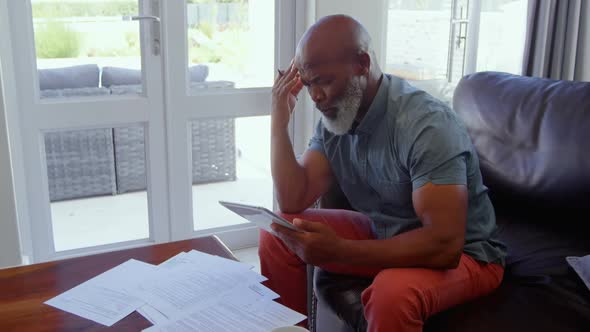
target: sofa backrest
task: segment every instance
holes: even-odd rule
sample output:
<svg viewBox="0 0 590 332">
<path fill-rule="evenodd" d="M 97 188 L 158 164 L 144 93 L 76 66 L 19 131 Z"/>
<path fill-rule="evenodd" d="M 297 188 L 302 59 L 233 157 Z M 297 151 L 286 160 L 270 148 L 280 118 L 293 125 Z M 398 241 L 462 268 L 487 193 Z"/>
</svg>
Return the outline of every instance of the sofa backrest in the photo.
<svg viewBox="0 0 590 332">
<path fill-rule="evenodd" d="M 506 209 L 527 209 L 527 213 L 534 212 L 541 216 L 546 211 L 590 209 L 590 82 L 561 81 L 528 77 L 496 72 L 481 72 L 464 77 L 456 87 L 453 104 L 455 110 L 465 123 L 479 156 L 482 174 L 495 206 Z"/>
<path fill-rule="evenodd" d="M 105 66 L 102 70 L 101 83 L 103 87 L 107 87 L 123 85 L 137 85 L 141 84 L 141 70 L 118 67 Z M 190 82 L 204 82 L 209 74 L 208 66 L 200 64 L 189 67 L 189 72 Z"/>
<path fill-rule="evenodd" d="M 54 90 L 63 89 L 86 88 L 99 88 L 99 67 L 95 64 L 88 64 L 86 65 L 81 65 L 61 68 L 39 69 L 38 71 L 40 87 L 40 90 Z"/>
</svg>

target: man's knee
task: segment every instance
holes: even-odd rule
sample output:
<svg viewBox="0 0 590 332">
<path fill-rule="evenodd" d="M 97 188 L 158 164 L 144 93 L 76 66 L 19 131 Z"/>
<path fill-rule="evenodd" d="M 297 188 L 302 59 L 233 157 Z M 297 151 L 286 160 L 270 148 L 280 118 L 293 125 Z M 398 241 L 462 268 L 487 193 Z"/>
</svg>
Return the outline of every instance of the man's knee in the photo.
<svg viewBox="0 0 590 332">
<path fill-rule="evenodd" d="M 384 270 L 377 275 L 372 283 L 362 294 L 362 301 L 366 311 L 370 310 L 373 315 L 382 316 L 389 316 L 394 315 L 399 316 L 403 316 L 408 319 L 424 320 L 423 313 L 428 311 L 426 307 L 428 303 L 425 301 L 424 292 L 417 285 L 410 282 L 406 282 L 405 278 L 396 278 L 395 274 L 395 270 Z"/>
</svg>

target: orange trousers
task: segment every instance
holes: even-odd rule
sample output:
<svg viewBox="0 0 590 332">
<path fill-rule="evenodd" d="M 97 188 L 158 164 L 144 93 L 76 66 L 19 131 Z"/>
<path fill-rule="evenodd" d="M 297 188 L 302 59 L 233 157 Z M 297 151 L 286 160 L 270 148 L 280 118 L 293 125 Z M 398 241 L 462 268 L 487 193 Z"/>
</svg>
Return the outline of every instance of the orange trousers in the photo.
<svg viewBox="0 0 590 332">
<path fill-rule="evenodd" d="M 458 267 L 454 269 L 438 270 L 423 268 L 398 268 L 380 269 L 351 266 L 328 265 L 319 267 L 331 272 L 361 276 L 375 277 L 372 283 L 362 294 L 362 301 L 369 331 L 421 331 L 424 323 L 429 316 L 459 304 L 490 293 L 499 286 L 503 276 L 504 268 L 497 264 L 489 264 L 477 261 L 463 253 Z M 259 252 L 262 274 L 269 279 L 265 284 L 281 296 L 279 302 L 303 314 L 307 314 L 306 289 L 306 264 L 283 244 L 280 239 L 265 231 L 260 232 Z M 290 221 L 297 218 L 329 224 L 341 237 L 354 240 L 374 239 L 370 219 L 357 212 L 342 210 L 310 209 L 299 215 L 281 215 Z"/>
</svg>

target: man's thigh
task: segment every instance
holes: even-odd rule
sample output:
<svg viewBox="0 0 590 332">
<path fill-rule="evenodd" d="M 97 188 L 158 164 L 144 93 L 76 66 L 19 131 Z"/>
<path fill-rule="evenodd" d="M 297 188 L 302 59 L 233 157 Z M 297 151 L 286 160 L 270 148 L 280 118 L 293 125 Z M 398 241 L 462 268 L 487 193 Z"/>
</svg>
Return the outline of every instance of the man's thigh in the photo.
<svg viewBox="0 0 590 332">
<path fill-rule="evenodd" d="M 440 270 L 417 268 L 395 268 L 383 270 L 377 274 L 372 284 L 362 293 L 362 300 L 366 310 L 386 310 L 392 306 L 405 306 L 407 310 L 412 310 L 425 320 L 429 316 L 459 304 L 490 293 L 499 286 L 503 275 L 503 268 L 496 264 L 487 264 L 479 262 L 463 253 L 458 267 L 454 269 Z"/>
</svg>

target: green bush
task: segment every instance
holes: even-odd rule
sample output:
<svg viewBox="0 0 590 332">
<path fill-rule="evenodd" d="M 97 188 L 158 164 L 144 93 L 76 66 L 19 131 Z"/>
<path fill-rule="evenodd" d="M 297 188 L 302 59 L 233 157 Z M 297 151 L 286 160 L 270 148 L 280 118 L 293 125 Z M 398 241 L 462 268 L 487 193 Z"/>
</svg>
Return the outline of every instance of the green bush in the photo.
<svg viewBox="0 0 590 332">
<path fill-rule="evenodd" d="M 138 0 L 123 0 L 121 1 L 99 2 L 71 1 L 59 3 L 60 2 L 40 2 L 32 3 L 33 18 L 78 17 L 111 16 L 133 15 L 138 13 Z"/>
<path fill-rule="evenodd" d="M 80 37 L 78 33 L 70 29 L 63 22 L 51 22 L 41 25 L 35 30 L 35 44 L 37 56 L 39 58 L 70 58 L 78 56 L 80 49 Z"/>
</svg>

